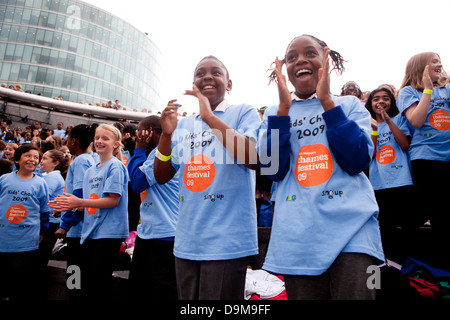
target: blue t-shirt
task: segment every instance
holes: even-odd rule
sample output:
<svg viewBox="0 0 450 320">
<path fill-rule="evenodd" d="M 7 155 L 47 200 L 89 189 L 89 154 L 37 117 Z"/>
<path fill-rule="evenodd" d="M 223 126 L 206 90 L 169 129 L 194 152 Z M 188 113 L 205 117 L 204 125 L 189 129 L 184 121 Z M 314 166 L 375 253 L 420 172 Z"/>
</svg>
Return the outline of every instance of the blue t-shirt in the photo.
<svg viewBox="0 0 450 320">
<path fill-rule="evenodd" d="M 166 238 L 175 236 L 175 231 L 177 222 L 179 202 L 178 194 L 179 170 L 170 181 L 164 184 L 158 184 L 154 176 L 153 166 L 155 157 L 156 148 L 148 155 L 147 159 L 139 169 L 144 173 L 149 186 L 148 189 L 141 193 L 140 218 L 141 221 L 137 228 L 138 236 L 143 239 L 155 239 Z"/>
<path fill-rule="evenodd" d="M 131 154 L 130 154 L 129 150 L 122 150 L 122 160 L 123 164 L 127 167 L 128 166 L 128 162 L 129 162 L 131 158 Z"/>
<path fill-rule="evenodd" d="M 55 170 L 45 174 L 41 175 L 46 182 L 48 186 L 49 194 L 49 200 L 51 201 L 57 197 L 58 195 L 62 195 L 64 191 L 65 182 L 59 170 Z M 54 209 L 50 208 L 50 215 L 49 219 L 50 223 L 60 223 L 61 219 L 60 217 L 57 218 L 53 216 L 53 210 Z"/>
<path fill-rule="evenodd" d="M 0 176 L 0 252 L 20 252 L 36 250 L 39 248 L 39 236 L 41 229 L 48 230 L 48 219 L 49 209 L 48 205 L 49 197 L 47 184 L 41 177 L 34 175 L 32 179 L 26 180 L 19 178 L 15 172 Z"/>
<path fill-rule="evenodd" d="M 382 123 L 378 123 L 377 151 L 376 155 L 371 161 L 369 169 L 369 178 L 374 190 L 384 189 L 410 185 L 413 185 L 411 173 L 410 162 L 408 151 L 402 150 L 402 149 L 397 142 L 391 130 L 387 124 L 384 122 Z M 392 120 L 399 129 L 407 136 L 411 136 L 413 129 L 406 118 L 400 114 L 392 118 Z"/>
<path fill-rule="evenodd" d="M 421 128 L 415 128 L 414 132 L 412 136 L 411 145 L 409 151 L 411 160 L 423 159 L 427 160 L 450 161 L 450 84 L 442 88 L 434 87 L 426 120 Z M 409 85 L 400 90 L 398 97 L 396 102 L 400 112 L 404 114 L 405 110 L 415 103 L 419 103 L 423 94 Z"/>
<path fill-rule="evenodd" d="M 172 164 L 179 173 L 179 182 L 179 213 L 176 231 L 174 253 L 176 257 L 192 260 L 216 260 L 233 259 L 257 254 L 258 250 L 255 193 L 255 172 L 238 163 L 226 150 L 210 127 L 198 115 L 181 119 L 173 135 L 172 148 Z M 255 108 L 248 105 L 227 106 L 225 101 L 215 109 L 214 114 L 234 130 L 256 141 L 260 120 Z"/>
<path fill-rule="evenodd" d="M 129 236 L 127 211 L 128 207 L 128 180 L 129 182 L 128 172 L 122 162 L 115 157 L 112 157 L 100 166 L 92 166 L 86 171 L 83 186 L 83 199 L 97 199 L 107 196 L 112 193 L 120 195 L 120 199 L 119 203 L 116 207 L 103 209 L 97 208 L 85 208 L 84 218 L 81 237 L 81 244 L 83 244 L 87 238 L 96 239 L 107 238 L 124 239 Z"/>
<path fill-rule="evenodd" d="M 265 149 L 268 137 L 266 132 L 271 121 L 276 121 L 280 118 L 286 119 L 282 126 L 288 138 L 288 143 L 280 145 L 279 154 L 289 155 L 287 172 L 276 185 L 275 211 L 268 251 L 262 268 L 275 273 L 293 275 L 319 275 L 326 271 L 341 252 L 360 252 L 384 260 L 377 218 L 378 208 L 372 187 L 369 180 L 361 170 L 354 170 L 349 166 L 350 175 L 338 162 L 329 140 L 331 129 L 342 127 L 356 128 L 361 137 L 360 144 L 367 144 L 362 159 L 369 159 L 373 150 L 373 145 L 370 139 L 370 114 L 355 97 L 332 97 L 337 107 L 325 112 L 318 99 L 292 102 L 288 117 L 276 117 L 278 106 L 269 107 L 265 112 L 260 131 L 259 151 Z M 345 150 L 340 149 L 343 164 L 346 157 Z M 341 138 L 346 137 L 343 131 Z"/>
<path fill-rule="evenodd" d="M 72 195 L 74 191 L 79 189 L 82 190 L 83 188 L 83 182 L 87 169 L 95 165 L 95 161 L 92 154 L 88 153 L 84 153 L 76 157 L 69 166 L 67 176 L 66 174 L 65 188 L 65 192 Z M 80 222 L 72 226 L 67 233 L 67 237 L 74 238 L 80 238 L 81 234 L 82 226 L 83 222 L 81 220 Z M 64 215 L 63 213 L 62 218 L 62 223 L 64 223 Z"/>
</svg>

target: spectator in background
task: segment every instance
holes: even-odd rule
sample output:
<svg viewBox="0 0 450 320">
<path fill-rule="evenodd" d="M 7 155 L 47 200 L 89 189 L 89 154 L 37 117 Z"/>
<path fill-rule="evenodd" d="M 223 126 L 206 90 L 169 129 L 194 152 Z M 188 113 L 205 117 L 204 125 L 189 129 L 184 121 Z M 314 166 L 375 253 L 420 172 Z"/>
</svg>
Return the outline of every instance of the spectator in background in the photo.
<svg viewBox="0 0 450 320">
<path fill-rule="evenodd" d="M 113 109 L 118 110 L 122 110 L 122 105 L 121 107 L 120 102 L 119 100 L 115 100 L 115 105 L 114 103 Z"/>
<path fill-rule="evenodd" d="M 34 125 L 34 129 L 39 131 L 40 132 L 42 130 L 42 126 L 40 121 L 35 121 Z"/>
<path fill-rule="evenodd" d="M 396 88 L 394 88 L 396 87 L 390 84 L 383 84 L 379 86 L 378 85 L 378 89 L 385 88 L 389 89 L 393 94 L 395 98 L 396 100 L 397 98 L 398 92 Z"/>
<path fill-rule="evenodd" d="M 341 90 L 341 92 L 340 96 L 344 96 L 351 95 L 355 96 L 359 99 L 361 99 L 362 95 L 362 92 L 359 86 L 353 81 L 347 81 L 349 82 L 345 83 Z"/>
<path fill-rule="evenodd" d="M 372 91 L 364 91 L 362 94 L 360 101 L 364 103 L 366 103 L 369 96 L 371 92 Z"/>
<path fill-rule="evenodd" d="M 65 135 L 65 130 L 63 128 L 63 124 L 62 122 L 58 122 L 57 125 L 57 129 L 55 129 L 54 128 L 53 133 L 59 135 L 62 139 Z"/>
</svg>

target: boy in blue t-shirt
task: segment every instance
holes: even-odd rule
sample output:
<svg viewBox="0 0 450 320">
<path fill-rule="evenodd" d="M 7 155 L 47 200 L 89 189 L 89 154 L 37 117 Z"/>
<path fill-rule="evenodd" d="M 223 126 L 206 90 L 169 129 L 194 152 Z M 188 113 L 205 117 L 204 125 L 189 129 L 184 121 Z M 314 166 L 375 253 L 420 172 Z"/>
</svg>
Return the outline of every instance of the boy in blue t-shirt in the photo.
<svg viewBox="0 0 450 320">
<path fill-rule="evenodd" d="M 173 253 L 176 227 L 178 215 L 179 202 L 178 195 L 178 173 L 167 184 L 160 184 L 156 182 L 153 170 L 156 148 L 160 138 L 161 130 L 160 120 L 158 116 L 150 116 L 143 119 L 139 124 L 136 136 L 136 148 L 128 166 L 131 184 L 134 191 L 140 193 L 142 200 L 140 211 L 140 223 L 137 227 L 137 235 L 135 243 L 129 277 L 133 292 L 139 300 L 150 299 L 177 300 L 177 295 L 175 269 L 175 259 Z"/>
</svg>

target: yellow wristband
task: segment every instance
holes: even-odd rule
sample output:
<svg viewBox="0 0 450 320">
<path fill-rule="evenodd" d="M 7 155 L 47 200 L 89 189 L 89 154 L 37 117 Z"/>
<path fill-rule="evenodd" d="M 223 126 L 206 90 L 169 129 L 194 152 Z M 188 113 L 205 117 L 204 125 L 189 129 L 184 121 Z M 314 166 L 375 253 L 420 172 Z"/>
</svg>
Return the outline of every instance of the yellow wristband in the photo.
<svg viewBox="0 0 450 320">
<path fill-rule="evenodd" d="M 423 92 L 423 94 L 430 94 L 430 96 L 433 92 L 433 90 L 431 89 L 424 89 Z"/>
<path fill-rule="evenodd" d="M 378 135 L 378 131 L 372 131 L 371 135 L 376 136 Z"/>
<path fill-rule="evenodd" d="M 166 162 L 170 160 L 171 159 L 171 155 L 167 156 L 163 155 L 156 147 L 155 157 L 164 162 Z"/>
</svg>

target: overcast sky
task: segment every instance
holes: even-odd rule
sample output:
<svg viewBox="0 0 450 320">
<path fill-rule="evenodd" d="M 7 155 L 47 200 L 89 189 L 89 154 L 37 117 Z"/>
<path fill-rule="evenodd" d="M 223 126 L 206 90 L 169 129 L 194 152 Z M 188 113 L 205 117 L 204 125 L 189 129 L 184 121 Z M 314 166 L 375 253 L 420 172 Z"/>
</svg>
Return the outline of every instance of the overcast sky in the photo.
<svg viewBox="0 0 450 320">
<path fill-rule="evenodd" d="M 200 59 L 209 54 L 217 56 L 228 68 L 233 84 L 233 90 L 227 98 L 231 103 L 248 103 L 256 107 L 276 104 L 278 99 L 275 85 L 268 86 L 268 69 L 276 56 L 283 57 L 287 46 L 294 37 L 303 34 L 311 34 L 326 42 L 331 49 L 339 52 L 346 61 L 344 74 L 340 76 L 331 75 L 331 92 L 338 95 L 343 84 L 350 80 L 356 81 L 363 91 L 369 91 L 384 83 L 391 83 L 399 89 L 408 59 L 415 54 L 427 51 L 433 51 L 438 53 L 446 70 L 450 72 L 450 42 L 448 37 L 450 0 L 436 0 L 427 2 L 414 0 L 384 0 L 370 1 L 344 0 L 340 1 L 326 0 L 229 0 L 223 1 L 207 0 L 128 0 L 124 1 L 110 0 L 84 0 L 125 20 L 143 32 L 147 32 L 152 40 L 161 51 L 164 58 L 161 62 L 164 73 L 161 78 L 163 85 L 161 111 L 169 99 L 178 98 L 189 113 L 197 110 L 195 98 L 183 96 L 184 89 L 191 89 L 194 69 Z"/>
</svg>

